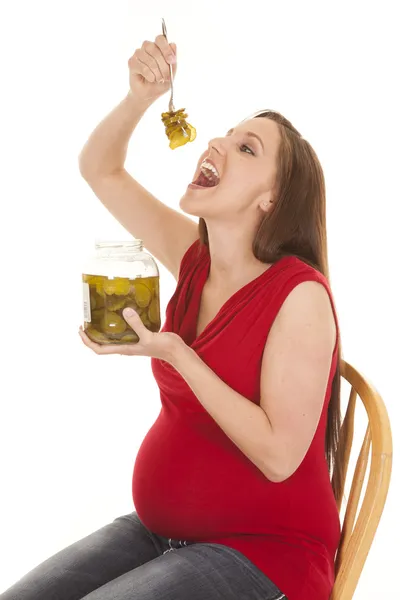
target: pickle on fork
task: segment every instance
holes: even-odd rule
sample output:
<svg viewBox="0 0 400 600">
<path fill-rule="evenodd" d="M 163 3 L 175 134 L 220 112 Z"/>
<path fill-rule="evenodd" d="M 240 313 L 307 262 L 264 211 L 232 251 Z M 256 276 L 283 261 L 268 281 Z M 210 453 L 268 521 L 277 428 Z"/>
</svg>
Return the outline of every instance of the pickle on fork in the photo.
<svg viewBox="0 0 400 600">
<path fill-rule="evenodd" d="M 170 142 L 169 146 L 172 150 L 183 145 L 196 139 L 196 130 L 193 126 L 186 122 L 187 115 L 185 112 L 186 108 L 175 110 L 173 102 L 173 75 L 171 66 L 169 64 L 171 85 L 171 95 L 169 103 L 169 111 L 162 113 L 161 117 L 165 127 L 166 134 Z M 167 40 L 167 32 L 164 19 L 162 19 L 162 24 L 163 34 Z"/>
</svg>

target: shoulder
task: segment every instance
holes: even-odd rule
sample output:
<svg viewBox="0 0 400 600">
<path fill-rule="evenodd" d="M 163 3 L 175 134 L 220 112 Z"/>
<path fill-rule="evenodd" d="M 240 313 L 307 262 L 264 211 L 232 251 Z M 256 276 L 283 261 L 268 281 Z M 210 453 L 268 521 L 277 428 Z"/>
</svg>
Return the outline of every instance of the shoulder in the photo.
<svg viewBox="0 0 400 600">
<path fill-rule="evenodd" d="M 295 257 L 290 257 L 291 273 L 287 280 L 286 293 L 275 320 L 275 329 L 298 333 L 304 340 L 304 335 L 310 336 L 308 340 L 317 339 L 322 339 L 331 344 L 336 339 L 337 327 L 335 308 L 332 295 L 327 278 L 316 269 Z"/>
</svg>

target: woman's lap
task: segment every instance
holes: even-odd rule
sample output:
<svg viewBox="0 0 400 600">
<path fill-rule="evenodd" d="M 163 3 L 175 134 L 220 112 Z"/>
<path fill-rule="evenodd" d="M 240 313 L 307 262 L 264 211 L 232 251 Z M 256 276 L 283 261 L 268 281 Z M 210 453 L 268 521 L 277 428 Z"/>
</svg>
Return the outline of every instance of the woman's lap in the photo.
<svg viewBox="0 0 400 600">
<path fill-rule="evenodd" d="M 129 572 L 86 596 L 83 600 L 155 600 L 276 600 L 285 597 L 261 572 L 257 573 L 241 560 L 240 554 L 222 545 L 202 543 L 187 546 L 167 553 Z"/>
<path fill-rule="evenodd" d="M 1 600 L 111 600 L 194 600 L 274 600 L 283 596 L 272 582 L 244 556 L 235 550 L 218 544 L 190 543 L 186 546 L 172 541 L 173 550 L 164 553 L 170 546 L 167 540 L 148 531 L 134 513 L 122 516 L 57 553 L 33 569 L 0 596 Z"/>
<path fill-rule="evenodd" d="M 134 513 L 119 517 L 98 530 L 79 540 L 52 556 L 30 571 L 1 595 L 0 600 L 80 600 L 94 590 L 125 573 L 158 556 L 159 552 L 147 531 Z"/>
</svg>

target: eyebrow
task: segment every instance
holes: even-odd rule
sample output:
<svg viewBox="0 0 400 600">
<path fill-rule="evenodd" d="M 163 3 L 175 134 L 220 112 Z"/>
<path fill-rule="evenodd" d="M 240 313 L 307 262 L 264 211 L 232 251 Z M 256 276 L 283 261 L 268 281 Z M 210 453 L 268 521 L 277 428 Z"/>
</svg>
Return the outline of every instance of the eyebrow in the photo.
<svg viewBox="0 0 400 600">
<path fill-rule="evenodd" d="M 248 137 L 253 137 L 257 139 L 260 143 L 264 151 L 264 145 L 261 138 L 255 133 L 251 131 L 246 131 L 245 134 L 246 135 L 250 136 Z M 234 128 L 231 128 L 226 134 L 227 136 L 231 135 L 234 131 Z"/>
</svg>

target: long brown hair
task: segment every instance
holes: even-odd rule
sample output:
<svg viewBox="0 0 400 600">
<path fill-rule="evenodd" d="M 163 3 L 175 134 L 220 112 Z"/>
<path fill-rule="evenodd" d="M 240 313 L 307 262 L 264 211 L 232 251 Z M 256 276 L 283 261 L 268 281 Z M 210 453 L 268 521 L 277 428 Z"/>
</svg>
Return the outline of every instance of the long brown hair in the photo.
<svg viewBox="0 0 400 600">
<path fill-rule="evenodd" d="M 326 195 L 324 174 L 318 158 L 314 150 L 289 121 L 279 113 L 268 110 L 254 115 L 258 118 L 269 118 L 277 123 L 281 139 L 277 159 L 277 173 L 275 185 L 273 209 L 266 213 L 260 223 L 253 242 L 253 254 L 259 261 L 266 263 L 272 263 L 287 255 L 293 255 L 315 268 L 330 282 L 327 252 L 326 209 Z M 338 353 L 338 362 L 332 385 L 331 395 L 328 408 L 327 426 L 325 440 L 325 452 L 332 483 L 334 495 L 337 501 L 341 498 L 344 483 L 343 468 L 343 448 L 340 442 L 341 413 L 340 406 L 340 383 L 341 343 L 339 334 Z M 199 224 L 199 233 L 201 242 L 208 246 L 208 235 L 205 221 L 200 217 Z"/>
</svg>

